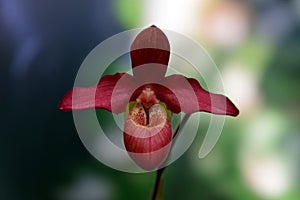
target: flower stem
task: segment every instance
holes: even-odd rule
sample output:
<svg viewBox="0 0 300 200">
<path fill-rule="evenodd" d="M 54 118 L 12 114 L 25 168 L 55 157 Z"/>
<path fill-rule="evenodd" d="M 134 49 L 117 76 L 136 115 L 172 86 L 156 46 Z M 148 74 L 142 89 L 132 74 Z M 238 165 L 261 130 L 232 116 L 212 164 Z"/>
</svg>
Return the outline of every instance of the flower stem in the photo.
<svg viewBox="0 0 300 200">
<path fill-rule="evenodd" d="M 191 114 L 185 114 L 184 116 L 177 126 L 174 133 L 173 138 L 174 140 L 175 138 L 181 131 L 188 119 L 189 119 L 190 115 Z"/>
<path fill-rule="evenodd" d="M 162 192 L 163 186 L 162 175 L 166 168 L 166 166 L 157 170 L 156 177 L 156 179 L 153 192 L 152 195 L 152 200 L 162 200 Z M 181 131 L 187 121 L 190 116 L 189 114 L 185 114 L 183 118 L 179 124 L 177 126 L 174 133 L 173 138 L 174 140 L 176 137 Z"/>
<path fill-rule="evenodd" d="M 167 167 L 163 167 L 163 168 L 158 169 L 156 175 L 156 179 L 153 192 L 152 196 L 152 200 L 160 200 L 162 199 L 161 195 L 162 197 L 162 192 L 163 182 L 161 176 L 162 178 L 162 174 L 166 168 Z"/>
</svg>

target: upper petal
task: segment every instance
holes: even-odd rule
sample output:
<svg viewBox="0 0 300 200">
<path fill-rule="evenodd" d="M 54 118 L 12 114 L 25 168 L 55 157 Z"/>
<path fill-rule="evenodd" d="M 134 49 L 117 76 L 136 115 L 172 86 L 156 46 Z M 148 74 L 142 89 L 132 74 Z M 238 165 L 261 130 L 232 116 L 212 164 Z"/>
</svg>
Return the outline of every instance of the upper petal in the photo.
<svg viewBox="0 0 300 200">
<path fill-rule="evenodd" d="M 133 68 L 137 67 L 144 64 L 155 63 L 162 65 L 158 72 L 157 68 L 155 73 L 159 74 L 164 75 L 166 71 L 169 60 L 170 52 L 170 45 L 168 39 L 164 33 L 160 29 L 153 25 L 148 28 L 144 30 L 137 35 L 130 48 L 130 53 L 132 65 Z M 135 70 L 132 71 L 135 73 Z"/>
<path fill-rule="evenodd" d="M 239 115 L 239 111 L 236 106 L 232 103 L 230 99 L 223 95 L 211 93 L 207 91 L 201 87 L 197 80 L 179 75 L 174 75 L 167 77 L 163 85 L 152 85 L 158 99 L 164 102 L 170 110 L 176 113 L 180 112 L 191 113 L 201 111 L 207 112 L 215 114 L 221 114 L 235 116 Z"/>
<path fill-rule="evenodd" d="M 107 75 L 101 78 L 98 84 L 89 88 L 75 87 L 68 91 L 62 99 L 59 104 L 59 108 L 64 111 L 73 110 L 79 110 L 91 108 L 100 108 L 105 109 L 112 112 L 112 104 L 114 105 L 113 112 L 117 113 L 124 112 L 126 108 L 127 103 L 131 93 L 132 77 L 125 73 L 118 73 L 113 75 Z M 122 78 L 124 84 L 120 85 L 115 89 L 116 83 Z"/>
</svg>

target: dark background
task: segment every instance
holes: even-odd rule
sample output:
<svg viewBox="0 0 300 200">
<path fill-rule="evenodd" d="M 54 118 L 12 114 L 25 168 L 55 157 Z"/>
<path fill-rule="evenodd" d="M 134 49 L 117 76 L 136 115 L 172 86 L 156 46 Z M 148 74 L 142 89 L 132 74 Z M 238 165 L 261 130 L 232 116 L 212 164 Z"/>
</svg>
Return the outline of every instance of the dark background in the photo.
<svg viewBox="0 0 300 200">
<path fill-rule="evenodd" d="M 139 174 L 131 174 L 114 170 L 102 164 L 90 155 L 81 142 L 75 129 L 71 112 L 61 112 L 58 108 L 58 102 L 68 89 L 72 87 L 77 71 L 85 57 L 94 47 L 107 38 L 129 28 L 149 26 L 149 23 L 142 20 L 143 14 L 142 9 L 151 9 L 142 7 L 135 1 L 90 1 L 80 0 L 76 1 L 0 0 L 0 109 L 1 113 L 0 152 L 0 200 L 43 199 L 81 200 L 104 199 L 149 199 L 155 178 L 155 173 Z M 251 10 L 248 36 L 233 51 L 204 40 L 217 64 L 226 71 L 226 58 L 234 60 L 242 60 L 248 67 L 236 67 L 254 75 L 257 81 L 255 85 L 262 103 L 251 108 L 253 112 L 246 109 L 250 106 L 234 98 L 241 110 L 241 116 L 237 119 L 230 118 L 224 127 L 224 131 L 214 151 L 204 160 L 197 159 L 197 152 L 203 137 L 200 133 L 190 150 L 166 170 L 164 194 L 166 199 L 259 199 L 264 198 L 293 200 L 299 198 L 300 166 L 299 108 L 300 96 L 299 88 L 300 58 L 300 19 L 299 1 L 254 1 L 246 6 Z M 261 152 L 255 152 L 257 144 L 250 144 L 249 170 L 253 165 L 258 174 L 262 166 L 274 173 L 265 177 L 263 172 L 260 179 L 283 183 L 282 187 L 259 181 L 246 173 L 240 155 L 247 144 L 242 143 L 255 134 L 270 136 Z M 131 10 L 131 6 L 137 16 L 130 21 Z M 257 61 L 259 66 L 253 67 L 252 62 Z M 270 186 L 271 190 L 264 190 L 264 186 Z M 276 175 L 282 172 L 283 180 Z M 274 195 L 273 191 L 283 191 Z M 253 40 L 261 45 L 255 46 Z M 262 51 L 258 55 L 252 52 Z M 284 171 L 276 171 L 278 167 Z"/>
</svg>

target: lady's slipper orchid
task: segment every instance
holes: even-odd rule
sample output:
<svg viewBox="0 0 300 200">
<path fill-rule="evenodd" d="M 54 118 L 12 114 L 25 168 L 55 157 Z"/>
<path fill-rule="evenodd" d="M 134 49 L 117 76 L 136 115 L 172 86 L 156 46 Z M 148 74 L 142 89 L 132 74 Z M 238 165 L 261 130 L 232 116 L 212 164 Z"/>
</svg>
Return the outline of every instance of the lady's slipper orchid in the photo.
<svg viewBox="0 0 300 200">
<path fill-rule="evenodd" d="M 102 77 L 97 85 L 89 88 L 82 88 L 76 87 L 67 92 L 59 104 L 59 108 L 64 111 L 97 108 L 105 109 L 114 113 L 120 113 L 130 109 L 125 119 L 124 132 L 124 143 L 127 151 L 132 159 L 142 168 L 148 170 L 157 169 L 166 159 L 170 151 L 172 136 L 172 131 L 169 112 L 177 113 L 184 112 L 188 114 L 200 111 L 235 116 L 239 114 L 238 110 L 232 102 L 225 96 L 208 92 L 201 87 L 197 80 L 178 75 L 165 76 L 169 60 L 170 52 L 170 45 L 166 36 L 160 29 L 153 25 L 139 33 L 133 42 L 130 49 L 130 53 L 133 71 L 133 76 L 126 73 L 119 73 L 112 75 L 107 75 Z"/>
</svg>

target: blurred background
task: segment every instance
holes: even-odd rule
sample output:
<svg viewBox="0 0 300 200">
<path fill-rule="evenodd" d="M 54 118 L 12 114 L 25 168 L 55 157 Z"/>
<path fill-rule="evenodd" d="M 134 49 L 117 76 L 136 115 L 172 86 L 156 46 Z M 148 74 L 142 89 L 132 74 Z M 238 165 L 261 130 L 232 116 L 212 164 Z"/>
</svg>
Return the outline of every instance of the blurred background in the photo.
<svg viewBox="0 0 300 200">
<path fill-rule="evenodd" d="M 132 174 L 117 171 L 102 164 L 90 155 L 82 144 L 74 127 L 72 113 L 65 113 L 58 110 L 57 104 L 66 91 L 72 87 L 77 72 L 83 60 L 92 49 L 101 42 L 111 36 L 127 29 L 147 27 L 152 24 L 184 34 L 203 45 L 216 63 L 222 75 L 226 94 L 234 101 L 241 111 L 240 117 L 235 118 L 227 117 L 222 135 L 212 152 L 204 159 L 198 159 L 198 151 L 208 125 L 205 120 L 201 124 L 197 137 L 188 151 L 164 172 L 164 199 L 266 199 L 295 200 L 300 199 L 300 66 L 300 0 L 257 0 L 247 1 L 213 0 L 146 0 L 76 1 L 0 0 L 0 85 L 1 91 L 0 104 L 1 115 L 0 156 L 0 199 L 7 200 L 31 199 L 80 200 L 141 199 L 150 199 L 156 173 Z"/>
</svg>

